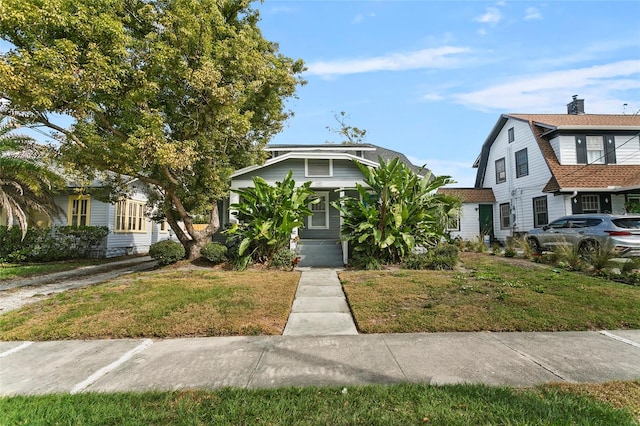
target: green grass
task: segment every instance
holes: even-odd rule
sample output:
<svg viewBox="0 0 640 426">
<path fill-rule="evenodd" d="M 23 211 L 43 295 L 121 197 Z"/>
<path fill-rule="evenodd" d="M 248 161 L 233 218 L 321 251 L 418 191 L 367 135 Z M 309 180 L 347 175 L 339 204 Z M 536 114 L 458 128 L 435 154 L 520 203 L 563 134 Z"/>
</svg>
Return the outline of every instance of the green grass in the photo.
<svg viewBox="0 0 640 426">
<path fill-rule="evenodd" d="M 85 259 L 81 260 L 78 260 L 62 262 L 42 263 L 24 264 L 0 263 L 0 281 L 23 278 L 51 273 L 72 270 L 83 266 L 107 263 L 110 260 L 102 259 Z"/>
<path fill-rule="evenodd" d="M 204 336 L 282 334 L 294 296 L 300 273 L 276 271 L 252 271 L 238 272 L 209 269 L 197 269 L 169 267 L 160 270 L 128 275 L 105 284 L 60 293 L 53 297 L 0 316 L 0 340 L 44 340 L 155 337 L 163 338 Z"/>
<path fill-rule="evenodd" d="M 453 271 L 348 271 L 339 274 L 359 330 L 365 333 L 473 331 L 549 331 L 611 329 L 639 329 L 640 287 L 616 283 L 606 279 L 558 269 L 522 260 L 511 260 L 500 257 L 474 253 L 461 253 L 461 267 Z"/>
<path fill-rule="evenodd" d="M 267 390 L 224 389 L 217 391 L 188 391 L 104 394 L 94 393 L 72 395 L 23 396 L 0 399 L 1 424 L 60 425 L 109 425 L 116 424 L 139 425 L 197 425 L 201 424 L 232 425 L 423 425 L 613 425 L 620 426 L 637 424 L 630 410 L 617 408 L 594 398 L 547 386 L 528 389 L 515 389 L 477 385 L 457 385 L 438 387 L 410 384 L 339 388 L 287 388 Z"/>
</svg>

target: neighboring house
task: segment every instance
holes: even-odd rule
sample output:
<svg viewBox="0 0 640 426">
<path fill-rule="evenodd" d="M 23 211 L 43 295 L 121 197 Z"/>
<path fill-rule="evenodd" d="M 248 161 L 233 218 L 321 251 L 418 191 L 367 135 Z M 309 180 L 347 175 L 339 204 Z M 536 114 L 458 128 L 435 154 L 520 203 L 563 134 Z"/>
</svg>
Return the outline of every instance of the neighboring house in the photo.
<svg viewBox="0 0 640 426">
<path fill-rule="evenodd" d="M 626 115 L 584 114 L 584 100 L 575 98 L 568 106 L 568 114 L 502 114 L 482 146 L 481 153 L 473 166 L 478 169 L 474 188 L 442 188 L 441 191 L 461 194 L 463 200 L 474 208 L 463 207 L 459 235 L 466 238 L 469 230 L 475 228 L 477 235 L 487 234 L 504 243 L 508 237 L 520 235 L 535 227 L 541 227 L 562 215 L 582 213 L 625 213 L 627 205 L 640 201 L 640 115 Z M 486 193 L 490 190 L 495 199 L 492 210 L 491 229 L 479 225 L 487 213 L 481 206 L 492 198 Z"/>
<path fill-rule="evenodd" d="M 72 184 L 64 191 L 54 197 L 56 203 L 62 210 L 64 214 L 51 220 L 47 215 L 41 212 L 30 212 L 29 226 L 44 228 L 54 226 L 105 226 L 109 228 L 109 233 L 101 245 L 94 250 L 91 257 L 111 257 L 147 253 L 151 244 L 163 240 L 172 238 L 173 234 L 167 222 L 156 223 L 147 217 L 147 197 L 140 183 L 134 180 L 129 184 L 131 191 L 131 197 L 114 203 L 100 201 L 90 195 L 84 195 L 78 192 L 79 188 Z M 0 209 L 0 225 L 6 225 L 8 221 L 6 213 Z M 88 192 L 98 187 L 100 183 L 94 182 Z"/>
<path fill-rule="evenodd" d="M 237 171 L 232 175 L 230 203 L 237 203 L 240 197 L 232 191 L 253 186 L 252 177 L 260 176 L 272 185 L 284 178 L 291 170 L 293 178 L 298 185 L 311 180 L 311 187 L 320 199 L 319 203 L 311 206 L 314 215 L 309 216 L 304 227 L 298 230 L 298 237 L 302 240 L 333 240 L 337 243 L 340 238 L 341 218 L 339 211 L 332 207 L 331 203 L 347 195 L 355 195 L 346 190 L 355 187 L 357 183 L 364 185 L 362 173 L 355 163 L 357 161 L 367 166 L 378 167 L 379 156 L 387 161 L 397 157 L 419 174 L 423 169 L 412 164 L 403 154 L 371 144 L 332 144 L 310 145 L 274 145 L 267 145 L 265 149 L 271 155 L 264 164 L 248 167 Z M 347 259 L 346 243 L 343 243 L 342 257 L 345 264 Z M 235 220 L 231 211 L 229 216 L 223 219 L 223 224 Z M 222 211 L 227 211 L 229 204 L 225 201 Z"/>
<path fill-rule="evenodd" d="M 129 184 L 131 191 L 130 198 L 113 203 L 100 201 L 89 195 L 83 195 L 78 193 L 72 185 L 65 194 L 56 196 L 56 203 L 65 211 L 66 217 L 55 218 L 53 222 L 39 223 L 38 226 L 107 226 L 110 231 L 101 246 L 96 249 L 92 256 L 99 257 L 112 257 L 126 255 L 147 253 L 151 244 L 163 240 L 171 238 L 170 228 L 166 222 L 157 223 L 150 220 L 147 216 L 147 199 L 140 182 L 134 180 Z M 91 186 L 96 187 L 97 183 Z"/>
</svg>

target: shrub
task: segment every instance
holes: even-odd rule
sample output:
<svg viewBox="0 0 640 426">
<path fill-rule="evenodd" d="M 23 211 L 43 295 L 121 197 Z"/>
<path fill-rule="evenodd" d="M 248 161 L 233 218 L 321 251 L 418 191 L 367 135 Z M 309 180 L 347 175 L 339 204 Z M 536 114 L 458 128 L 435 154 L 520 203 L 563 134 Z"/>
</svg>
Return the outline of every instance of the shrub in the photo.
<svg viewBox="0 0 640 426">
<path fill-rule="evenodd" d="M 76 227 L 64 226 L 49 228 L 29 228 L 23 240 L 19 227 L 9 229 L 5 226 L 0 226 L 0 260 L 15 262 L 47 262 L 90 257 L 95 249 L 100 245 L 109 232 L 108 227 L 89 226 L 85 227 Z"/>
<path fill-rule="evenodd" d="M 215 264 L 219 264 L 227 260 L 227 247 L 219 243 L 212 242 L 206 244 L 202 247 L 200 252 L 201 256 L 205 258 L 209 261 Z"/>
<path fill-rule="evenodd" d="M 289 269 L 293 266 L 296 254 L 286 247 L 283 247 L 272 256 L 269 262 L 269 267 L 280 268 L 285 268 Z"/>
<path fill-rule="evenodd" d="M 426 253 L 416 254 L 414 253 L 408 256 L 403 259 L 403 266 L 407 269 L 434 269 L 438 270 L 449 269 L 449 270 L 454 269 L 458 262 L 459 256 L 459 250 L 457 246 L 450 244 L 442 244 L 435 247 Z"/>
<path fill-rule="evenodd" d="M 149 254 L 153 259 L 157 260 L 159 265 L 166 265 L 174 263 L 184 258 L 186 253 L 183 245 L 178 242 L 168 240 L 164 240 L 150 245 Z"/>
</svg>

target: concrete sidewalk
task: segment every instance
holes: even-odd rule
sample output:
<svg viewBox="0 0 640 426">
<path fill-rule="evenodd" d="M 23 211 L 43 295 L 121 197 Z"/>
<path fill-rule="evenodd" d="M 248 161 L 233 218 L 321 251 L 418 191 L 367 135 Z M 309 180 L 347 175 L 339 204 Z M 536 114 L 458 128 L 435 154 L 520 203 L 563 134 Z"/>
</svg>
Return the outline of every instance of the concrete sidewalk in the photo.
<svg viewBox="0 0 640 426">
<path fill-rule="evenodd" d="M 0 342 L 0 395 L 95 392 L 195 389 L 214 389 L 228 386 L 246 388 L 321 385 L 338 386 L 411 382 L 415 383 L 442 384 L 467 382 L 494 385 L 527 386 L 551 382 L 596 382 L 640 379 L 640 330 L 616 330 L 597 332 L 515 333 L 452 333 L 337 336 L 279 336 L 200 338 L 157 340 L 150 339 L 34 342 Z"/>
</svg>

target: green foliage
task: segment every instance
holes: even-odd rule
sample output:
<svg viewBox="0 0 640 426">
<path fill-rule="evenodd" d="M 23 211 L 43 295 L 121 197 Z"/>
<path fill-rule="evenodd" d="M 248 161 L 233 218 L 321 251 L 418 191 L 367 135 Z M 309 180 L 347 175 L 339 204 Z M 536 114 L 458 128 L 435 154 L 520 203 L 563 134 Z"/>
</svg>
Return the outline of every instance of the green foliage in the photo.
<svg viewBox="0 0 640 426">
<path fill-rule="evenodd" d="M 163 240 L 151 245 L 149 251 L 149 255 L 158 262 L 159 265 L 166 265 L 174 263 L 184 258 L 186 253 L 182 244 L 171 240 Z"/>
<path fill-rule="evenodd" d="M 307 205 L 319 202 L 314 197 L 314 193 L 310 188 L 311 182 L 306 182 L 297 188 L 290 171 L 282 182 L 276 182 L 275 186 L 271 186 L 262 177 L 253 177 L 253 187 L 235 191 L 240 195 L 240 202 L 230 206 L 235 212 L 238 222 L 222 233 L 230 237 L 228 243 L 232 247 L 234 258 L 247 257 L 258 263 L 268 263 L 273 256 L 281 249 L 288 246 L 292 229 L 304 227 L 304 218 L 312 214 Z"/>
<path fill-rule="evenodd" d="M 279 54 L 277 44 L 265 39 L 259 27 L 259 14 L 247 0 L 172 0 L 153 2 L 143 0 L 117 1 L 83 0 L 22 0 L 2 2 L 0 17 L 0 38 L 13 46 L 0 52 L 0 97 L 8 102 L 1 107 L 24 122 L 52 130 L 60 140 L 63 157 L 74 169 L 89 175 L 97 170 L 129 176 L 149 185 L 151 198 L 166 217 L 175 234 L 191 255 L 191 247 L 201 247 L 218 228 L 217 202 L 228 194 L 230 175 L 237 169 L 261 162 L 264 158 L 263 146 L 283 128 L 283 123 L 291 114 L 284 103 L 304 81 L 298 75 L 305 69 L 302 62 Z M 201 232 L 193 229 L 191 217 L 197 214 L 207 216 L 211 226 Z"/>
<path fill-rule="evenodd" d="M 376 259 L 380 263 L 396 263 L 411 252 L 416 245 L 431 246 L 444 237 L 449 212 L 457 209 L 460 203 L 458 199 L 447 195 L 434 193 L 435 189 L 452 182 L 448 176 L 433 177 L 429 174 L 423 177 L 419 176 L 397 158 L 389 161 L 379 158 L 379 167 L 375 168 L 356 163 L 364 175 L 365 185 L 356 185 L 358 196 L 344 198 L 331 204 L 343 214 L 342 236 L 353 246 L 353 256 L 365 259 Z"/>
<path fill-rule="evenodd" d="M 104 226 L 74 227 L 64 226 L 49 228 L 29 228 L 23 239 L 19 228 L 0 226 L 0 261 L 15 262 L 46 262 L 86 258 L 91 257 L 94 251 L 103 241 L 109 232 L 108 227 Z"/>
<path fill-rule="evenodd" d="M 365 143 L 366 135 L 367 131 L 347 124 L 346 121 L 349 117 L 343 110 L 338 114 L 334 114 L 334 119 L 339 123 L 339 128 L 334 128 L 326 125 L 326 129 L 340 136 L 342 144 L 358 144 Z"/>
<path fill-rule="evenodd" d="M 48 151 L 46 147 L 38 145 L 30 138 L 12 133 L 16 127 L 16 122 L 7 119 L 4 115 L 0 114 L 0 211 L 4 212 L 9 227 L 17 223 L 24 239 L 29 225 L 29 217 L 31 212 L 42 212 L 50 218 L 57 217 L 63 214 L 61 208 L 55 203 L 54 192 L 64 183 L 61 177 L 46 167 L 42 160 L 48 157 Z"/>
<path fill-rule="evenodd" d="M 219 264 L 225 262 L 227 259 L 227 247 L 219 243 L 213 242 L 205 244 L 200 251 L 201 256 L 205 258 L 211 262 L 215 264 Z"/>
<path fill-rule="evenodd" d="M 423 269 L 446 270 L 453 270 L 458 263 L 459 257 L 459 249 L 456 245 L 450 244 L 440 244 L 424 253 L 413 253 L 403 259 L 402 266 L 407 269 L 412 269 L 419 270 Z"/>
<path fill-rule="evenodd" d="M 269 266 L 275 268 L 280 268 L 289 269 L 293 267 L 296 256 L 295 252 L 293 252 L 287 247 L 283 247 L 275 253 L 271 258 L 269 262 Z"/>
</svg>

